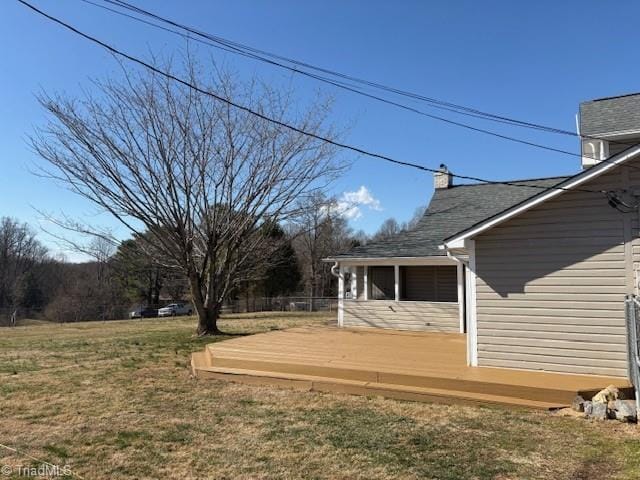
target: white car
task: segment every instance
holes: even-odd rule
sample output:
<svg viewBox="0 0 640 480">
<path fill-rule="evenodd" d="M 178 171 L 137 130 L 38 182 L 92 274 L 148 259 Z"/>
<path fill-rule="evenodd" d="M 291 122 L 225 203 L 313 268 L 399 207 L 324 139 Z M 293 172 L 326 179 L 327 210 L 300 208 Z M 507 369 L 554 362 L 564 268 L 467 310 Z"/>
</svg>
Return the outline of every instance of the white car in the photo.
<svg viewBox="0 0 640 480">
<path fill-rule="evenodd" d="M 174 303 L 166 306 L 158 310 L 158 316 L 163 317 L 183 315 L 192 315 L 193 311 L 192 307 L 190 305 L 182 303 Z"/>
</svg>

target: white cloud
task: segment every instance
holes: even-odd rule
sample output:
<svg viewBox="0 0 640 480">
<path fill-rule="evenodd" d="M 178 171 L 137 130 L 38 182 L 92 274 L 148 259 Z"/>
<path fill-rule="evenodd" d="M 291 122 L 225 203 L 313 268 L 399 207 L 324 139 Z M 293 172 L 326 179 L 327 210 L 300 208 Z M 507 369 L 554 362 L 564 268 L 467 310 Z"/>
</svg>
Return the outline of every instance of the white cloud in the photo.
<svg viewBox="0 0 640 480">
<path fill-rule="evenodd" d="M 342 197 L 343 201 L 351 203 L 358 205 L 366 206 L 373 210 L 379 211 L 382 210 L 379 200 L 373 197 L 371 193 L 365 186 L 361 186 L 357 191 L 353 192 L 344 192 Z"/>
<path fill-rule="evenodd" d="M 356 220 L 362 216 L 363 207 L 375 211 L 381 211 L 382 209 L 379 199 L 378 201 L 365 186 L 361 186 L 358 190 L 350 192 L 344 192 L 341 197 L 337 200 L 335 207 L 334 207 L 340 215 L 350 220 Z"/>
</svg>

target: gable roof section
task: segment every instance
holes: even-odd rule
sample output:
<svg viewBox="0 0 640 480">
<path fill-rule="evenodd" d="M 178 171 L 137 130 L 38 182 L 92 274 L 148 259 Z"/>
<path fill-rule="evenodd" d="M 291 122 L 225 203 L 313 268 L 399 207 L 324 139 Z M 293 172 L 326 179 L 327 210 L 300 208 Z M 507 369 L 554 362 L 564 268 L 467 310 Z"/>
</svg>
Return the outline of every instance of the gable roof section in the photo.
<svg viewBox="0 0 640 480">
<path fill-rule="evenodd" d="M 519 186 L 487 183 L 453 186 L 446 189 L 436 189 L 425 214 L 413 230 L 401 233 L 387 240 L 375 241 L 353 249 L 348 252 L 331 257 L 336 260 L 364 258 L 415 257 L 444 256 L 446 252 L 440 248 L 445 238 L 452 235 L 527 199 L 537 194 L 541 189 L 529 187 L 533 185 L 550 187 L 566 180 L 567 176 L 541 179 L 515 181 Z"/>
<path fill-rule="evenodd" d="M 632 159 L 637 157 L 640 152 L 640 145 L 635 145 L 597 164 L 589 169 L 567 178 L 548 190 L 544 190 L 507 208 L 472 225 L 444 239 L 445 247 L 450 249 L 463 247 L 464 240 L 471 238 L 538 205 L 558 196 L 604 174 Z"/>
<path fill-rule="evenodd" d="M 633 132 L 638 131 L 640 123 L 640 93 L 635 93 L 626 95 L 598 99 L 581 103 L 580 106 L 580 134 L 587 136 L 605 136 Z"/>
</svg>

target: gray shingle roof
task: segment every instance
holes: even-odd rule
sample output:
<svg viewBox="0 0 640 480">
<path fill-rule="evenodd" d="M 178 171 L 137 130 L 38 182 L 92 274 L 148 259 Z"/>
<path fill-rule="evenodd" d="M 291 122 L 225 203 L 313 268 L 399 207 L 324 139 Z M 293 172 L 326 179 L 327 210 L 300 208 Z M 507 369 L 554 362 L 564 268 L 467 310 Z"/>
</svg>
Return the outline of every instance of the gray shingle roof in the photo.
<svg viewBox="0 0 640 480">
<path fill-rule="evenodd" d="M 356 258 L 414 257 L 446 255 L 439 247 L 445 239 L 540 193 L 541 189 L 524 187 L 532 185 L 548 188 L 556 185 L 569 177 L 554 177 L 550 178 L 516 181 L 512 182 L 522 186 L 498 184 L 478 184 L 453 186 L 447 189 L 436 189 L 427 210 L 415 229 L 401 233 L 387 240 L 372 242 L 333 257 L 337 259 Z"/>
<path fill-rule="evenodd" d="M 580 133 L 586 136 L 595 136 L 613 133 L 640 130 L 640 93 L 604 98 L 580 103 Z"/>
</svg>

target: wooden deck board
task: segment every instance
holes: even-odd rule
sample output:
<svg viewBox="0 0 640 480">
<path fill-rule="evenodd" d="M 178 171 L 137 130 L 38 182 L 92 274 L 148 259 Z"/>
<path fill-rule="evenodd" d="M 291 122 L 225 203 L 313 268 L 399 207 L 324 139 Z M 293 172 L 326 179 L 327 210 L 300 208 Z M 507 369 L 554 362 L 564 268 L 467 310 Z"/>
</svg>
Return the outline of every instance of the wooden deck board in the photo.
<svg viewBox="0 0 640 480">
<path fill-rule="evenodd" d="M 532 408 L 569 403 L 577 392 L 598 390 L 612 384 L 622 388 L 630 387 L 626 378 L 562 374 L 545 372 L 466 366 L 466 338 L 463 334 L 403 332 L 364 328 L 350 329 L 314 326 L 289 329 L 248 336 L 208 345 L 204 351 L 194 356 L 192 362 L 195 375 L 208 371 L 214 378 L 223 378 L 227 375 L 239 378 L 240 372 L 245 371 L 243 378 L 254 378 L 251 383 L 282 384 L 288 379 L 307 385 L 300 376 L 315 376 L 315 385 L 324 385 L 324 390 L 369 394 L 376 391 L 385 396 L 445 399 L 447 390 L 450 397 L 473 402 L 475 398 L 481 404 L 483 398 L 489 403 L 510 404 L 506 399 L 511 398 L 513 405 L 529 404 Z M 224 373 L 224 369 L 234 369 L 235 374 Z M 366 387 L 354 382 L 367 382 Z"/>
</svg>

